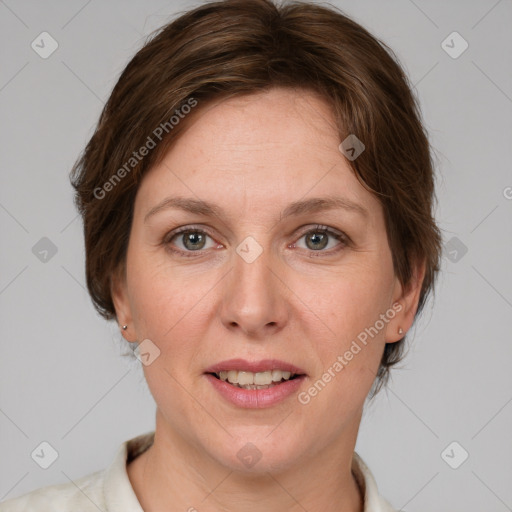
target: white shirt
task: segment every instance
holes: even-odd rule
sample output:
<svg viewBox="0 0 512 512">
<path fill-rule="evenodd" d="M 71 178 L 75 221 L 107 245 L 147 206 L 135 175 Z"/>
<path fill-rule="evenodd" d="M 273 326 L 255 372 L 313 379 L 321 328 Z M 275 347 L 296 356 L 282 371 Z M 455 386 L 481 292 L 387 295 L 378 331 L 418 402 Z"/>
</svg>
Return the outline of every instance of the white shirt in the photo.
<svg viewBox="0 0 512 512">
<path fill-rule="evenodd" d="M 144 512 L 131 485 L 127 472 L 127 462 L 132 460 L 150 447 L 154 439 L 154 431 L 138 436 L 123 443 L 119 448 L 112 463 L 107 469 L 99 471 L 67 483 L 43 487 L 17 498 L 0 503 L 0 512 L 99 512 Z M 396 512 L 385 499 L 380 496 L 376 483 L 369 469 L 359 455 L 354 451 L 352 470 L 358 484 L 364 496 L 364 512 Z"/>
</svg>

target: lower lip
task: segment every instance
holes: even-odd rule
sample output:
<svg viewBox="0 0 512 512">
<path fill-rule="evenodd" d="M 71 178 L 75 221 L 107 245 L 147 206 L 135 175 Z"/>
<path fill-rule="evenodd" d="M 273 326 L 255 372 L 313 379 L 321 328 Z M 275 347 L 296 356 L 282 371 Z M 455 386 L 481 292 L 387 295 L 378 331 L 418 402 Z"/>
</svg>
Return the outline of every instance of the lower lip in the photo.
<svg viewBox="0 0 512 512">
<path fill-rule="evenodd" d="M 242 408 L 252 408 L 256 409 L 269 407 L 283 401 L 295 393 L 301 385 L 305 376 L 296 377 L 292 380 L 282 382 L 266 389 L 257 389 L 251 390 L 237 387 L 219 379 L 210 374 L 205 374 L 207 379 L 222 396 L 231 403 Z"/>
</svg>

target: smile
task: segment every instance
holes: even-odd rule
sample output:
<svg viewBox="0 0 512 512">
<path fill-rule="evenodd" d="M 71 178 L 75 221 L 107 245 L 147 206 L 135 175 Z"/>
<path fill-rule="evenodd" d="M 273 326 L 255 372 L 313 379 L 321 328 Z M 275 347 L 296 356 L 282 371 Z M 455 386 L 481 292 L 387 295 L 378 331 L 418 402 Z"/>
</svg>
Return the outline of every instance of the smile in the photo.
<svg viewBox="0 0 512 512">
<path fill-rule="evenodd" d="M 205 376 L 220 397 L 231 404 L 241 408 L 267 408 L 284 401 L 297 392 L 306 378 L 305 371 L 291 364 L 277 360 L 248 361 L 241 359 L 233 359 L 228 361 L 221 362 L 206 369 Z"/>
<path fill-rule="evenodd" d="M 285 381 L 292 380 L 298 376 L 297 374 L 293 374 L 289 371 L 276 370 L 253 373 L 248 371 L 228 370 L 230 371 L 222 371 L 213 374 L 219 379 L 228 383 L 236 387 L 253 390 L 258 389 L 267 389 Z"/>
</svg>

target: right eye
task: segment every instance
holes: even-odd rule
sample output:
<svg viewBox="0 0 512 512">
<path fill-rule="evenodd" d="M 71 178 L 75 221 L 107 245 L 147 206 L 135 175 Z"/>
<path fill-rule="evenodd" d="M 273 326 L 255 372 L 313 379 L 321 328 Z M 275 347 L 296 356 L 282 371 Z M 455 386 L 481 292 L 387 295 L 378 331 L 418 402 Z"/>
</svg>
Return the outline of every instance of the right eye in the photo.
<svg viewBox="0 0 512 512">
<path fill-rule="evenodd" d="M 204 230 L 190 227 L 184 227 L 170 233 L 164 238 L 164 243 L 169 250 L 187 257 L 193 256 L 189 253 L 197 253 L 208 249 L 215 245 L 215 243 L 211 236 Z M 207 246 L 208 238 L 211 240 L 210 246 Z M 175 245 L 177 249 L 173 247 Z"/>
</svg>

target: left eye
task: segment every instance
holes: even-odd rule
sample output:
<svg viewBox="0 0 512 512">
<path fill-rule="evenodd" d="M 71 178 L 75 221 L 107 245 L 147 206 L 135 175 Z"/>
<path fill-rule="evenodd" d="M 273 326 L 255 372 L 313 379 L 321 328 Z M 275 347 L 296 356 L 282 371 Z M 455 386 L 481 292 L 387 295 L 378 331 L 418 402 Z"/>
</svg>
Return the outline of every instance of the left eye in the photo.
<svg viewBox="0 0 512 512">
<path fill-rule="evenodd" d="M 344 236 L 340 233 L 338 233 L 325 227 L 319 227 L 302 234 L 299 240 L 305 239 L 305 243 L 306 247 L 300 247 L 313 251 L 322 251 L 327 248 L 328 250 L 340 244 L 330 243 L 336 241 L 341 242 L 345 242 Z"/>
</svg>

